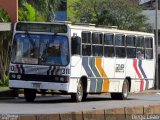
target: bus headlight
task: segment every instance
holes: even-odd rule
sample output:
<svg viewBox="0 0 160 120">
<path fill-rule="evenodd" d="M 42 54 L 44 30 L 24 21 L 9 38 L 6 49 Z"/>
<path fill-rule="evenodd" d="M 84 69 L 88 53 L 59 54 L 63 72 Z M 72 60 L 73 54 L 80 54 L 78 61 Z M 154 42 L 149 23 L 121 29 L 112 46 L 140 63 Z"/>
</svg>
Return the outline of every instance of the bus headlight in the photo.
<svg viewBox="0 0 160 120">
<path fill-rule="evenodd" d="M 10 76 L 14 79 L 17 77 L 15 76 L 17 75 L 13 74 Z"/>
<path fill-rule="evenodd" d="M 21 79 L 21 75 L 17 75 L 17 79 Z"/>
<path fill-rule="evenodd" d="M 65 77 L 61 77 L 60 80 L 62 82 L 68 82 L 69 80 L 68 76 L 63 76 Z"/>
<path fill-rule="evenodd" d="M 65 82 L 65 83 L 69 81 L 69 80 L 68 76 L 58 76 L 60 77 L 56 77 L 54 78 L 55 82 Z"/>
<path fill-rule="evenodd" d="M 60 82 L 64 82 L 64 77 L 60 77 Z"/>
</svg>

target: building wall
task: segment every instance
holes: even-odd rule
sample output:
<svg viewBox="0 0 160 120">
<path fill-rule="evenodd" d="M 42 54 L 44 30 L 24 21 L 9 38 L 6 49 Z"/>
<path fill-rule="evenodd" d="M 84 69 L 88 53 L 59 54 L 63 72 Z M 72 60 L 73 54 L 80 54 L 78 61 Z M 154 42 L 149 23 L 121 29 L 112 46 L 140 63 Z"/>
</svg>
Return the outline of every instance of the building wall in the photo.
<svg viewBox="0 0 160 120">
<path fill-rule="evenodd" d="M 148 17 L 148 22 L 151 23 L 152 27 L 153 25 L 153 29 L 157 28 L 155 26 L 155 14 L 156 16 L 155 12 L 157 11 L 153 10 L 144 10 L 143 13 L 145 15 Z M 158 21 L 158 25 L 157 23 L 159 30 L 160 28 L 160 21 L 159 23 L 160 17 L 160 11 L 159 9 L 157 13 L 158 15 L 158 19 L 157 17 Z"/>
<path fill-rule="evenodd" d="M 3 8 L 6 12 L 7 10 L 7 12 L 11 18 L 12 23 L 14 23 L 18 21 L 18 0 L 0 0 L 0 8 Z"/>
</svg>

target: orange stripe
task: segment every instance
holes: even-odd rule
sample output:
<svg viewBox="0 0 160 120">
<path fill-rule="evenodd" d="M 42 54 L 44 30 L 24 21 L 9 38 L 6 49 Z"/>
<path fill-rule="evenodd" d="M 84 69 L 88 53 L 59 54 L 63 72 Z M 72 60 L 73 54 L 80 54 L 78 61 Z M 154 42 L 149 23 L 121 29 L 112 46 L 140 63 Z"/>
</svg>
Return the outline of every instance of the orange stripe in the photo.
<svg viewBox="0 0 160 120">
<path fill-rule="evenodd" d="M 101 67 L 102 59 L 103 58 L 96 58 L 96 66 L 98 69 L 102 77 L 106 78 L 104 79 L 103 80 L 103 87 L 102 85 L 103 89 L 102 87 L 102 92 L 108 92 L 109 90 L 109 80 L 102 66 Z"/>
</svg>

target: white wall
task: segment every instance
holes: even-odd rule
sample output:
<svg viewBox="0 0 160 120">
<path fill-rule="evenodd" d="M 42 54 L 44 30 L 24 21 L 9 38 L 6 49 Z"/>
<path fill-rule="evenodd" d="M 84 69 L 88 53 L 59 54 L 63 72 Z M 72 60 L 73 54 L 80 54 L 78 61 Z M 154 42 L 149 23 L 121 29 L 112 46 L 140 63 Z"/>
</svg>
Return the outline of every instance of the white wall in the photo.
<svg viewBox="0 0 160 120">
<path fill-rule="evenodd" d="M 140 0 L 140 4 L 139 2 L 140 5 L 149 1 L 151 0 Z"/>
<path fill-rule="evenodd" d="M 143 10 L 143 12 L 142 13 L 147 16 L 149 20 L 148 19 L 149 24 L 150 22 L 153 27 L 154 30 L 155 28 L 155 15 L 156 11 L 154 10 Z M 157 12 L 158 16 L 157 23 L 158 21 L 157 25 L 159 30 L 160 28 L 160 10 L 158 10 L 158 14 Z"/>
</svg>

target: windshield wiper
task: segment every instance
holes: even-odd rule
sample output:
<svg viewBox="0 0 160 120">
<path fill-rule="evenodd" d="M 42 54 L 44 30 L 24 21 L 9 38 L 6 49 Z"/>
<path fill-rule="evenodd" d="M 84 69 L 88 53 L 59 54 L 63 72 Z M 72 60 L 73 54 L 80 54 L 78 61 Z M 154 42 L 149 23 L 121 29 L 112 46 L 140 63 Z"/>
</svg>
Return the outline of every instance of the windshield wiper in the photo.
<svg viewBox="0 0 160 120">
<path fill-rule="evenodd" d="M 33 48 L 37 45 L 35 43 L 30 36 L 29 32 L 27 31 L 25 31 L 25 33 L 27 36 L 29 40 L 29 41 L 33 47 Z"/>
</svg>

